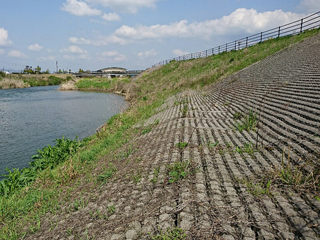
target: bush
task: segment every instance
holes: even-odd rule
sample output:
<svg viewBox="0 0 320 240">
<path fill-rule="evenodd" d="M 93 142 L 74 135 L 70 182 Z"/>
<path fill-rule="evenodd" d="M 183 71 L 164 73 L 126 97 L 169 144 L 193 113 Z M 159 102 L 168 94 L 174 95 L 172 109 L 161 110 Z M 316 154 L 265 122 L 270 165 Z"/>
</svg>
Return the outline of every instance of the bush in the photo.
<svg viewBox="0 0 320 240">
<path fill-rule="evenodd" d="M 56 146 L 53 147 L 49 145 L 45 147 L 41 150 L 37 150 L 39 153 L 31 157 L 34 160 L 29 163 L 30 167 L 27 167 L 20 170 L 16 169 L 10 170 L 6 167 L 7 174 L 2 174 L 6 178 L 0 182 L 0 196 L 7 197 L 16 191 L 24 187 L 29 185 L 37 179 L 38 172 L 42 171 L 48 168 L 52 169 L 61 163 L 65 161 L 77 151 L 82 144 L 76 139 L 75 140 L 65 139 L 63 136 L 62 139 L 57 139 L 53 142 L 56 142 Z"/>
</svg>

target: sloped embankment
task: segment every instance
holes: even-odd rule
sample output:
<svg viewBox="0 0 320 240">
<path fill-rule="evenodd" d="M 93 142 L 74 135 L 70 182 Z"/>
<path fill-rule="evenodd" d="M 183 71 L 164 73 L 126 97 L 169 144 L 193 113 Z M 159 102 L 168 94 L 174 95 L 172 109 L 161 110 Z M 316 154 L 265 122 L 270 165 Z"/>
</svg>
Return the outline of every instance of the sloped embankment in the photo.
<svg viewBox="0 0 320 240">
<path fill-rule="evenodd" d="M 42 224 L 42 230 L 28 239 L 75 239 L 89 236 L 98 239 L 149 239 L 148 232 L 152 235 L 177 227 L 185 230 L 188 238 L 195 239 L 320 239 L 320 201 L 314 197 L 319 191 L 315 178 L 320 165 L 320 71 L 319 67 L 320 35 L 318 34 L 245 69 L 210 87 L 205 92 L 187 91 L 167 100 L 157 114 L 144 123 L 146 131 L 130 143 L 125 151 L 131 154 L 118 154 L 123 161 L 122 167 L 118 166 L 117 179 L 96 187 L 96 191 L 90 193 L 96 200 L 86 203 L 80 210 L 49 216 Z M 299 172 L 311 178 L 299 182 L 289 177 Z M 245 130 L 246 119 L 252 122 L 252 130 Z"/>
</svg>

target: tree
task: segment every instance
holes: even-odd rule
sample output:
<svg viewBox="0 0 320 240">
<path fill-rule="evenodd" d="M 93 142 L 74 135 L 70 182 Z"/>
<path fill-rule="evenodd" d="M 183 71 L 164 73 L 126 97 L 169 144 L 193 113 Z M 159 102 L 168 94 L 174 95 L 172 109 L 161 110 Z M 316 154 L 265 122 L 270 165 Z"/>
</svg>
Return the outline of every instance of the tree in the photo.
<svg viewBox="0 0 320 240">
<path fill-rule="evenodd" d="M 35 69 L 35 73 L 41 73 L 41 67 L 38 65 Z"/>
<path fill-rule="evenodd" d="M 80 68 L 79 67 L 79 72 L 77 73 L 83 73 L 84 71 Z"/>
</svg>

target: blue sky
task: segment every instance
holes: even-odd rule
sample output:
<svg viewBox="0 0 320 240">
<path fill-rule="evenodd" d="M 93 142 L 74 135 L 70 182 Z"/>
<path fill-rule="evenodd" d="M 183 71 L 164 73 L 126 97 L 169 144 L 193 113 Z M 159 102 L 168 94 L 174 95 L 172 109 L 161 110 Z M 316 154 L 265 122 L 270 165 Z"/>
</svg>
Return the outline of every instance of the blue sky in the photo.
<svg viewBox="0 0 320 240">
<path fill-rule="evenodd" d="M 11 70 L 22 70 L 27 64 L 34 67 L 38 65 L 44 70 L 55 71 L 57 61 L 60 69 L 76 71 L 80 68 L 86 70 L 96 70 L 106 67 L 117 66 L 129 69 L 145 69 L 161 61 L 181 55 L 211 48 L 227 42 L 291 22 L 315 12 L 320 11 L 320 0 L 183 0 L 49 0 L 1 0 L 0 7 L 0 69 Z"/>
</svg>

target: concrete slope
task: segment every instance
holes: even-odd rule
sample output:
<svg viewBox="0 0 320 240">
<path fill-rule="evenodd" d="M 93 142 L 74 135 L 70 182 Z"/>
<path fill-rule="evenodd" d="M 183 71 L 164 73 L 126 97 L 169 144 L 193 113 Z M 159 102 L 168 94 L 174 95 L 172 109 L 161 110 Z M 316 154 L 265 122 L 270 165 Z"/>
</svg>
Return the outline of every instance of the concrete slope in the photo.
<svg viewBox="0 0 320 240">
<path fill-rule="evenodd" d="M 312 192 L 277 185 L 275 180 L 271 183 L 270 194 L 261 194 L 266 187 L 257 188 L 257 192 L 249 193 L 246 183 L 260 186 L 256 180 L 280 167 L 283 160 L 285 168 L 290 157 L 290 165 L 299 167 L 305 174 L 311 173 L 320 166 L 320 34 L 282 51 L 229 77 L 220 82 L 209 87 L 205 92 L 187 91 L 170 98 L 159 110 L 157 114 L 141 125 L 154 127 L 150 131 L 138 137 L 122 151 L 130 152 L 129 156 L 120 155 L 115 162 L 118 169 L 117 178 L 102 186 L 97 185 L 90 194 L 92 199 L 77 210 L 67 211 L 68 205 L 58 214 L 48 214 L 44 220 L 40 231 L 27 239 L 87 239 L 151 239 L 148 233 L 154 234 L 176 227 L 184 229 L 189 239 L 320 239 L 320 201 L 316 200 Z M 237 131 L 235 125 L 245 119 L 234 119 L 236 113 L 246 116 L 251 110 L 258 115 L 256 131 Z M 186 163 L 184 172 L 190 174 L 178 182 L 170 183 L 172 177 L 169 166 L 177 162 Z M 188 143 L 186 147 L 176 147 L 181 142 Z"/>
</svg>

